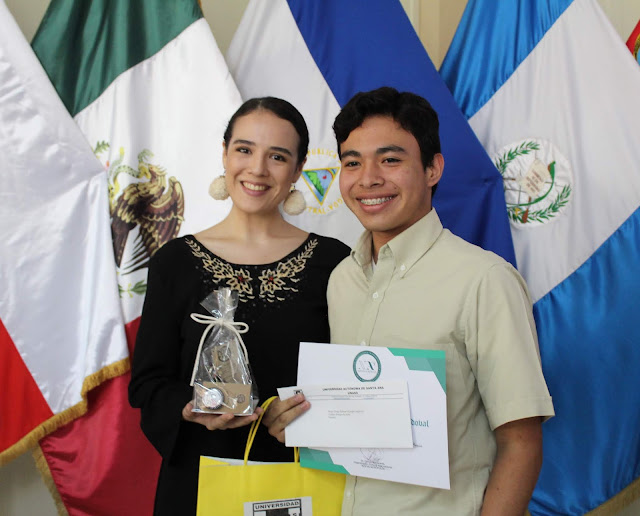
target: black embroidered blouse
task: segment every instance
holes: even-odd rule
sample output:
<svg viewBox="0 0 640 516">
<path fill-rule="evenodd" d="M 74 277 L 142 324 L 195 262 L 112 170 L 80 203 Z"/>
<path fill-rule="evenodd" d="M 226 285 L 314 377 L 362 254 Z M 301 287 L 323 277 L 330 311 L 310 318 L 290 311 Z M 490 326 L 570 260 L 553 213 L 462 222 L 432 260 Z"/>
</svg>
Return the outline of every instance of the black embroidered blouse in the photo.
<svg viewBox="0 0 640 516">
<path fill-rule="evenodd" d="M 141 408 L 141 427 L 146 436 L 163 457 L 156 497 L 155 514 L 195 514 L 199 455 L 242 459 L 249 427 L 213 432 L 198 424 L 183 421 L 180 414 L 184 406 L 193 396 L 189 384 L 199 340 L 205 327 L 189 318 L 192 312 L 207 313 L 198 303 L 213 290 L 226 286 L 239 291 L 239 303 L 234 320 L 247 323 L 250 331 L 243 335 L 261 401 L 277 394 L 276 387 L 295 385 L 299 341 L 329 342 L 326 296 L 327 283 L 331 271 L 349 252 L 349 248 L 337 240 L 311 233 L 301 246 L 277 262 L 263 265 L 239 265 L 230 263 L 216 256 L 190 235 L 169 242 L 155 254 L 150 263 L 147 291 L 133 359 L 129 398 L 132 406 Z M 256 437 L 249 459 L 261 461 L 291 461 L 294 454 L 261 428 Z"/>
</svg>

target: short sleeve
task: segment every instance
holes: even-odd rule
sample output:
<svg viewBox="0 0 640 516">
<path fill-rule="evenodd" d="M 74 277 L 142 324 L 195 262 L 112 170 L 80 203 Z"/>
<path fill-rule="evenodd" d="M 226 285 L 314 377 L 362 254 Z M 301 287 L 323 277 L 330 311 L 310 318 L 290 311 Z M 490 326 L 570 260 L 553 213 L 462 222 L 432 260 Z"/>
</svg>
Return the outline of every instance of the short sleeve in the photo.
<svg viewBox="0 0 640 516">
<path fill-rule="evenodd" d="M 553 405 L 543 376 L 531 300 L 524 281 L 510 264 L 502 263 L 491 266 L 480 280 L 467 306 L 466 341 L 468 355 L 474 358 L 471 363 L 491 428 L 494 429 L 508 422 L 535 416 L 550 417 L 554 415 Z"/>
</svg>

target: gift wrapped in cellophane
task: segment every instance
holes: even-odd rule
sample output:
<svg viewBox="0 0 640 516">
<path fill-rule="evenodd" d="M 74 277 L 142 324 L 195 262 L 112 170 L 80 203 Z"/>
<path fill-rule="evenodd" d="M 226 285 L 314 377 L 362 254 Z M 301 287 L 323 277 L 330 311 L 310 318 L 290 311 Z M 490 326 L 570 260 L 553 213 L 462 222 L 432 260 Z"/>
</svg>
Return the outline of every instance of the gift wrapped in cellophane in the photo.
<svg viewBox="0 0 640 516">
<path fill-rule="evenodd" d="M 212 292 L 200 303 L 210 315 L 192 313 L 191 318 L 197 322 L 206 325 L 198 347 L 192 375 L 191 384 L 194 388 L 193 403 L 193 411 L 198 412 L 218 414 L 232 413 L 236 415 L 252 415 L 259 401 L 257 387 L 250 368 L 247 352 L 241 334 L 248 332 L 248 325 L 242 322 L 234 322 L 234 316 L 238 303 L 238 293 L 230 288 L 222 288 Z"/>
</svg>

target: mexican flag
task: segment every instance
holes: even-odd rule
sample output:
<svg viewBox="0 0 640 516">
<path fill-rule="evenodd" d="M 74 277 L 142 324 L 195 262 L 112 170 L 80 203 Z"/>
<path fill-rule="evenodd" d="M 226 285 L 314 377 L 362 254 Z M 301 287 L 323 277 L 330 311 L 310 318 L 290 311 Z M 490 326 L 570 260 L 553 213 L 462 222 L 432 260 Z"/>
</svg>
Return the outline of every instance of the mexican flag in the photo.
<svg viewBox="0 0 640 516">
<path fill-rule="evenodd" d="M 150 257 L 168 240 L 184 234 L 196 232 L 222 220 L 231 204 L 213 201 L 207 194 L 210 181 L 222 172 L 222 137 L 227 121 L 240 104 L 240 97 L 196 0 L 147 0 L 138 3 L 125 0 L 52 0 L 32 45 L 60 96 L 106 171 L 112 250 L 117 268 L 117 287 L 131 350 L 146 290 L 147 265 Z M 41 441 L 40 466 L 57 487 L 58 501 L 71 514 L 151 514 L 160 458 L 139 430 L 140 413 L 130 408 L 127 401 L 128 373 L 93 392 L 86 415 Z"/>
</svg>

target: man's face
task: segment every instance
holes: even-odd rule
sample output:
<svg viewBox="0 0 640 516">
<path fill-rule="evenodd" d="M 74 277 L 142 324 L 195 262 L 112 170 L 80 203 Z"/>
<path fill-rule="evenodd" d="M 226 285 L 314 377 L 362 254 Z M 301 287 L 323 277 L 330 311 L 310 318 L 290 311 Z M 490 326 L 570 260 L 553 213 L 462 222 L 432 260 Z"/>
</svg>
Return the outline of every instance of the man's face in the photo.
<svg viewBox="0 0 640 516">
<path fill-rule="evenodd" d="M 414 136 L 390 117 L 375 116 L 366 119 L 361 126 L 352 131 L 347 139 L 341 145 L 341 160 L 340 187 L 342 195 L 347 205 L 365 227 L 373 233 L 375 252 L 380 247 L 416 222 L 431 210 L 431 188 L 440 178 L 444 162 L 440 154 L 436 154 L 432 167 L 425 169 L 422 164 L 419 145 Z"/>
</svg>

